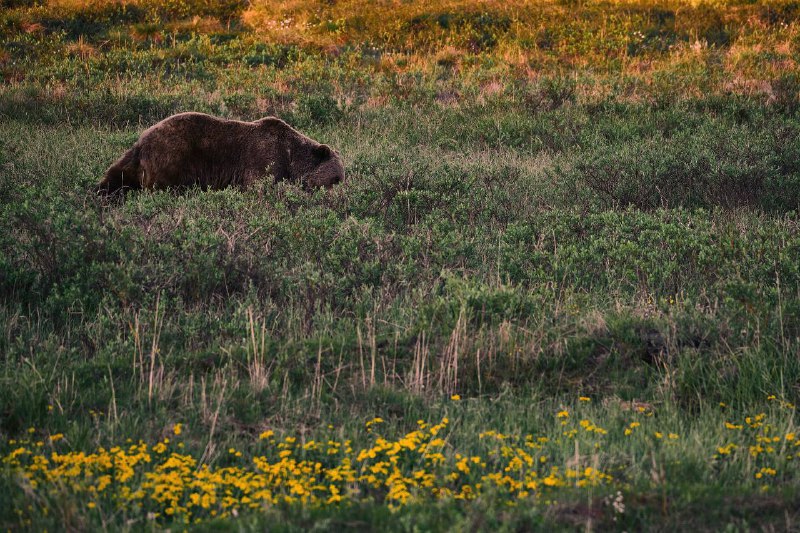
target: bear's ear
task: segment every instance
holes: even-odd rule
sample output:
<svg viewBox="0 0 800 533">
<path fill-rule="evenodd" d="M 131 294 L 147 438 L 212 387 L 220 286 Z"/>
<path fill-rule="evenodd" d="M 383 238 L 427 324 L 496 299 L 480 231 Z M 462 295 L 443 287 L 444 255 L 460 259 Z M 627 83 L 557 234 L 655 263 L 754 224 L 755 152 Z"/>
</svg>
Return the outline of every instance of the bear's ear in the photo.
<svg viewBox="0 0 800 533">
<path fill-rule="evenodd" d="M 312 152 L 314 156 L 321 160 L 327 160 L 332 156 L 333 152 L 330 146 L 324 144 L 319 145 L 313 148 Z"/>
</svg>

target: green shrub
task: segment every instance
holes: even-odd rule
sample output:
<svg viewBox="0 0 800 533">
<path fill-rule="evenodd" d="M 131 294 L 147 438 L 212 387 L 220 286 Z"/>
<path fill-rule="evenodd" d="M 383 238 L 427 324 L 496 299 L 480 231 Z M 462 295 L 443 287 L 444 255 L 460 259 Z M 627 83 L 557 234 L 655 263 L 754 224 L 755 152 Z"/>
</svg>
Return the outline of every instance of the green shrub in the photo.
<svg viewBox="0 0 800 533">
<path fill-rule="evenodd" d="M 718 124 L 711 128 L 705 125 L 697 131 L 682 131 L 670 136 L 656 134 L 648 138 L 613 142 L 597 137 L 589 150 L 584 151 L 565 167 L 555 171 L 554 179 L 562 180 L 572 193 L 584 197 L 588 203 L 606 208 L 633 206 L 642 209 L 681 207 L 752 207 L 781 212 L 797 210 L 800 191 L 796 185 L 796 173 L 786 163 L 797 150 L 796 146 L 770 132 L 749 128 Z M 797 137 L 787 131 L 786 136 Z"/>
</svg>

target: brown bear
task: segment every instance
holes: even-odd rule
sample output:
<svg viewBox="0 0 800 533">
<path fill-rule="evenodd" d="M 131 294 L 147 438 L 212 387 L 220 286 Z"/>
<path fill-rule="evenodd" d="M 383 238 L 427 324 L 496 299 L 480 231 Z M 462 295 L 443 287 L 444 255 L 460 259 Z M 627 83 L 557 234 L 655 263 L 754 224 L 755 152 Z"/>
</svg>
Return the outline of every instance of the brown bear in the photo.
<svg viewBox="0 0 800 533">
<path fill-rule="evenodd" d="M 170 116 L 146 130 L 129 150 L 107 170 L 103 179 L 98 186 L 98 192 L 106 195 L 129 189 L 146 189 L 181 188 L 198 184 L 201 188 L 219 189 L 231 186 L 247 187 L 255 181 L 270 175 L 277 181 L 286 180 L 297 183 L 308 189 L 319 187 L 329 188 L 345 179 L 341 157 L 327 145 L 319 143 L 302 134 L 278 118 L 268 117 L 252 122 L 223 119 L 200 113 L 188 112 Z"/>
</svg>

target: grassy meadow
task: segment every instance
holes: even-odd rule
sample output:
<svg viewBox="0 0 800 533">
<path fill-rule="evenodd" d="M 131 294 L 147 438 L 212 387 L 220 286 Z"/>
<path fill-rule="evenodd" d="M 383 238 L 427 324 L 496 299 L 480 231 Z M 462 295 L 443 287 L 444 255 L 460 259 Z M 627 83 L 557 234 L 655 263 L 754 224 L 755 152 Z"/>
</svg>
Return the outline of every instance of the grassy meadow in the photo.
<svg viewBox="0 0 800 533">
<path fill-rule="evenodd" d="M 800 2 L 793 0 L 375 0 L 0 0 L 0 527 L 9 530 L 419 530 L 795 530 L 800 528 L 800 35 Z M 247 121 L 273 114 L 343 154 L 348 180 L 331 190 L 309 193 L 290 183 L 265 182 L 252 190 L 133 192 L 122 202 L 102 202 L 93 192 L 104 171 L 151 123 L 188 109 Z"/>
</svg>

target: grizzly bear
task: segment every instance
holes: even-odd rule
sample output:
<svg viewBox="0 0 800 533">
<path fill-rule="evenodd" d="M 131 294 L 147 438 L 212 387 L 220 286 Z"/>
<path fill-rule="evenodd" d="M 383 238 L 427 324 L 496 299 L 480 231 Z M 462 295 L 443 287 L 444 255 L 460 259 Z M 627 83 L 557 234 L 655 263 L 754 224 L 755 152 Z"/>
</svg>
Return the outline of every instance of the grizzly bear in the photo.
<svg viewBox="0 0 800 533">
<path fill-rule="evenodd" d="M 170 116 L 144 131 L 132 147 L 108 169 L 98 187 L 98 193 L 106 195 L 131 189 L 148 189 L 181 188 L 197 185 L 204 189 L 220 189 L 230 186 L 246 187 L 270 174 L 275 181 L 287 180 L 301 185 L 307 189 L 322 187 L 329 188 L 345 179 L 341 157 L 327 145 L 319 143 L 302 134 L 278 118 L 268 117 L 252 122 L 223 119 L 200 113 L 188 112 Z"/>
</svg>

